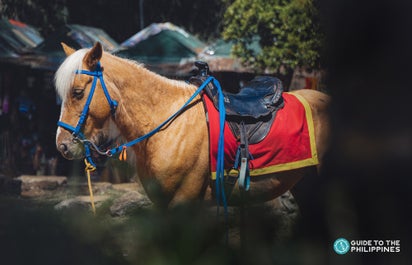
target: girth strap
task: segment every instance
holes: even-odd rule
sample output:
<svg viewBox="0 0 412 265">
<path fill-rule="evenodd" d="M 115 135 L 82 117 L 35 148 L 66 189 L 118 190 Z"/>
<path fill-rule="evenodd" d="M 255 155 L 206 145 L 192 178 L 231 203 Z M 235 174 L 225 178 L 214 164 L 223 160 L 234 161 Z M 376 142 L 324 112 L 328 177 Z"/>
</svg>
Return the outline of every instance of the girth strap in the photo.
<svg viewBox="0 0 412 265">
<path fill-rule="evenodd" d="M 246 134 L 246 130 L 245 125 L 243 122 L 240 125 L 240 143 L 239 147 L 240 157 L 240 164 L 239 179 L 238 183 L 239 187 L 247 191 L 249 190 L 250 186 L 249 162 L 250 152 L 249 154 L 248 142 L 248 138 Z"/>
</svg>

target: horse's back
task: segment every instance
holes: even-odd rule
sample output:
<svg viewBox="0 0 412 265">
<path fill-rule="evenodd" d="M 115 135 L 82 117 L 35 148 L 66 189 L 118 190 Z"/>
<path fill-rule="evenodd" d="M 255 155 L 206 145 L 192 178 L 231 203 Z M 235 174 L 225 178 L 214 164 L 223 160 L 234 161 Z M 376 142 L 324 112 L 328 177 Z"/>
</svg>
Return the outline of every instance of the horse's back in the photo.
<svg viewBox="0 0 412 265">
<path fill-rule="evenodd" d="M 310 89 L 302 89 L 300 90 L 295 90 L 290 93 L 292 94 L 296 94 L 302 96 L 310 105 L 313 113 L 314 112 L 318 112 L 327 113 L 329 102 L 330 104 L 330 99 L 329 95 L 319 91 Z"/>
<path fill-rule="evenodd" d="M 308 103 L 312 111 L 312 116 L 314 125 L 316 145 L 319 158 L 320 162 L 321 162 L 324 154 L 328 146 L 329 140 L 330 127 L 329 122 L 329 112 L 330 96 L 322 92 L 316 90 L 306 89 L 299 90 L 291 91 L 291 94 L 299 95 L 305 99 Z"/>
</svg>

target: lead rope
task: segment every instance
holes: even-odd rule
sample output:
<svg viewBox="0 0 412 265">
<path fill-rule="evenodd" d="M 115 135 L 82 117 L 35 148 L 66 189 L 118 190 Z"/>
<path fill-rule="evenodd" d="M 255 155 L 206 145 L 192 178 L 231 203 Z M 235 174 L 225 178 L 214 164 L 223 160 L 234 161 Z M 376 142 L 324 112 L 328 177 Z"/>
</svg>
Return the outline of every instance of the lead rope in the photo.
<svg viewBox="0 0 412 265">
<path fill-rule="evenodd" d="M 87 159 L 84 160 L 85 164 L 85 170 L 87 174 L 88 185 L 89 191 L 89 195 L 92 208 L 93 215 L 95 216 L 96 214 L 96 210 L 95 206 L 93 193 L 91 180 L 90 173 L 96 170 L 96 167 L 90 163 L 89 163 Z"/>
</svg>

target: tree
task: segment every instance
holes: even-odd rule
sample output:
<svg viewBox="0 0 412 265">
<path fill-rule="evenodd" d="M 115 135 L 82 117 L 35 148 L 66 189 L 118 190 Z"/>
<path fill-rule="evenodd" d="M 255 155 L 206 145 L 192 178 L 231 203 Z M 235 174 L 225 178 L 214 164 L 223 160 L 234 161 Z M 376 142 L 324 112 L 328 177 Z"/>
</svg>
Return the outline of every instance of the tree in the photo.
<svg viewBox="0 0 412 265">
<path fill-rule="evenodd" d="M 229 7 L 226 12 L 224 18 L 224 24 L 223 37 L 227 40 L 233 41 L 235 44 L 232 51 L 234 55 L 240 57 L 243 62 L 248 65 L 261 70 L 280 71 L 284 70 L 289 71 L 297 66 L 302 66 L 314 68 L 320 68 L 320 54 L 323 38 L 320 26 L 319 14 L 316 0 L 235 0 Z M 250 48 L 250 44 L 258 38 L 261 49 L 259 52 Z"/>
</svg>

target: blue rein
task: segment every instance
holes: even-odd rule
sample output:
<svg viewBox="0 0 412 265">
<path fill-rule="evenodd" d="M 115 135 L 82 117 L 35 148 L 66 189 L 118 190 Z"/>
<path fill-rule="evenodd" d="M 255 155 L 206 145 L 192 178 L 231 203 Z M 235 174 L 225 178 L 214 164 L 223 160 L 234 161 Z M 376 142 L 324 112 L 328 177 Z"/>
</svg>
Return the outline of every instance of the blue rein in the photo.
<svg viewBox="0 0 412 265">
<path fill-rule="evenodd" d="M 92 166 L 96 167 L 96 166 L 92 159 L 90 148 L 92 147 L 100 154 L 110 156 L 123 150 L 123 148 L 130 147 L 152 136 L 158 132 L 167 124 L 184 111 L 189 104 L 193 101 L 211 81 L 217 89 L 219 96 L 219 116 L 220 122 L 217 160 L 216 177 L 215 183 L 216 189 L 216 198 L 218 207 L 222 203 L 224 207 L 225 215 L 227 218 L 227 202 L 224 189 L 224 134 L 225 116 L 226 116 L 222 89 L 218 81 L 212 76 L 208 77 L 203 83 L 186 102 L 183 106 L 163 122 L 147 134 L 114 148 L 110 149 L 105 152 L 100 151 L 97 146 L 87 139 L 86 138 L 82 131 L 97 84 L 97 80 L 100 80 L 101 86 L 110 107 L 113 116 L 119 103 L 111 98 L 104 81 L 103 74 L 100 63 L 98 63 L 95 71 L 80 70 L 75 72 L 77 74 L 85 74 L 94 77 L 93 80 L 90 92 L 76 127 L 70 125 L 61 121 L 58 121 L 57 125 L 71 132 L 75 139 L 83 143 L 85 150 L 85 155 L 86 159 Z"/>
</svg>

